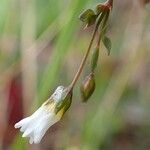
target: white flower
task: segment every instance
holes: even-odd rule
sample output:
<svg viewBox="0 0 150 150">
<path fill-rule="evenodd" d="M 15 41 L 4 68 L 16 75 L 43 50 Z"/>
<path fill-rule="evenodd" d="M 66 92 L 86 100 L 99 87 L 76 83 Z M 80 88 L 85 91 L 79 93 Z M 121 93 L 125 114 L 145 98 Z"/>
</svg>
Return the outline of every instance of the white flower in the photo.
<svg viewBox="0 0 150 150">
<path fill-rule="evenodd" d="M 41 140 L 45 133 L 48 129 L 50 127 L 54 124 L 60 120 L 64 113 L 65 112 L 64 109 L 61 108 L 57 114 L 55 111 L 55 109 L 57 105 L 57 103 L 61 101 L 64 93 L 64 89 L 66 89 L 62 86 L 59 86 L 55 91 L 51 97 L 36 111 L 30 116 L 22 120 L 15 124 L 15 128 L 20 128 L 20 131 L 23 132 L 22 138 L 23 137 L 28 137 L 30 138 L 29 142 L 31 143 L 29 144 L 36 143 L 34 144 L 40 143 Z M 65 108 L 64 105 L 63 108 Z"/>
</svg>

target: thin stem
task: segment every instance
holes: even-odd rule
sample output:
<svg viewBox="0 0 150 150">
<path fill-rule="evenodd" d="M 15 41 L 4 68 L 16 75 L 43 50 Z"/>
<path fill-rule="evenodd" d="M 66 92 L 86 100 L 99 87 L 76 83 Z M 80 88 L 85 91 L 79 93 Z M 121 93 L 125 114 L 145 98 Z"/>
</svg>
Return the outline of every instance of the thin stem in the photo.
<svg viewBox="0 0 150 150">
<path fill-rule="evenodd" d="M 94 40 L 97 30 L 97 29 L 96 27 L 93 33 L 92 38 L 91 40 L 88 48 L 85 55 L 84 56 L 78 70 L 75 76 L 70 85 L 71 90 L 72 89 L 76 83 L 81 73 L 87 58 L 89 53 L 92 46 L 92 44 Z"/>
<path fill-rule="evenodd" d="M 95 37 L 97 31 L 102 18 L 103 18 L 104 15 L 102 13 L 96 25 L 93 33 L 92 36 L 89 46 L 83 58 L 78 70 L 76 74 L 69 87 L 70 89 L 71 90 L 72 90 L 76 83 L 80 75 L 85 64 L 90 51 Z"/>
</svg>

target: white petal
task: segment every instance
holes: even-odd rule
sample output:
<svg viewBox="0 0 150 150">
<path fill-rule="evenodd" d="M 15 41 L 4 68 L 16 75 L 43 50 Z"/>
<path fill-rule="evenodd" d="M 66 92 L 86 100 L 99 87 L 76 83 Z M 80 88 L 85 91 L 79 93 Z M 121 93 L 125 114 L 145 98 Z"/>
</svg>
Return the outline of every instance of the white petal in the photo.
<svg viewBox="0 0 150 150">
<path fill-rule="evenodd" d="M 38 123 L 35 128 L 34 133 L 34 143 L 39 143 L 47 130 L 49 130 L 47 129 L 59 120 L 59 118 L 56 118 L 55 114 L 54 113 L 50 113 L 50 114 L 45 115 L 39 119 Z"/>
<path fill-rule="evenodd" d="M 43 136 L 37 135 L 39 136 L 35 136 L 34 139 L 34 141 L 32 141 L 36 144 L 40 143 L 41 140 Z"/>
<path fill-rule="evenodd" d="M 19 128 L 23 125 L 29 121 L 29 117 L 23 119 L 22 120 L 15 124 L 15 128 Z"/>
<path fill-rule="evenodd" d="M 30 135 L 31 133 L 32 135 L 32 129 L 28 128 L 23 134 L 22 137 L 29 137 Z"/>
<path fill-rule="evenodd" d="M 42 113 L 45 112 L 43 107 L 41 106 L 38 110 L 34 112 L 31 116 L 33 119 L 38 117 L 44 114 Z"/>
<path fill-rule="evenodd" d="M 33 138 L 31 136 L 29 142 L 31 144 L 33 144 Z"/>
<path fill-rule="evenodd" d="M 21 127 L 20 131 L 23 132 L 24 132 L 22 136 L 23 137 L 28 137 L 30 138 L 29 142 L 30 144 L 35 143 L 39 143 L 43 137 L 45 133 L 48 129 L 51 126 L 55 123 L 60 120 L 61 117 L 56 116 L 54 112 L 49 111 L 46 106 L 41 106 L 38 110 L 29 117 L 26 118 L 15 124 L 15 128 L 17 128 Z"/>
<path fill-rule="evenodd" d="M 24 131 L 28 128 L 28 124 L 26 124 L 22 125 L 22 127 L 20 129 L 21 132 L 26 132 Z"/>
</svg>

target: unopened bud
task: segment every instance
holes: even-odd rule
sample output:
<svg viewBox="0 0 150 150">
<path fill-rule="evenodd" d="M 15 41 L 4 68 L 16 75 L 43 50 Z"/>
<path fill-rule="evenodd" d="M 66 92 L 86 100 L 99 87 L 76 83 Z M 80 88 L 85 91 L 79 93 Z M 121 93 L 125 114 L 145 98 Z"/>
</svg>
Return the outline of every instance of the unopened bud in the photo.
<svg viewBox="0 0 150 150">
<path fill-rule="evenodd" d="M 83 102 L 87 102 L 87 101 L 93 93 L 95 89 L 95 85 L 94 74 L 92 73 L 90 73 L 85 79 L 82 83 L 80 88 L 82 100 Z"/>
</svg>

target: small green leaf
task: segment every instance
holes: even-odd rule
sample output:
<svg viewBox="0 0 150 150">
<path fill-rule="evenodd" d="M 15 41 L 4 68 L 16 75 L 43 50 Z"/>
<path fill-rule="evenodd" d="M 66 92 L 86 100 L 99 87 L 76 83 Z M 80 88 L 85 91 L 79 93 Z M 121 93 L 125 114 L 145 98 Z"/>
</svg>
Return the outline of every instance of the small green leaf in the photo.
<svg viewBox="0 0 150 150">
<path fill-rule="evenodd" d="M 84 22 L 87 22 L 90 17 L 95 15 L 94 11 L 92 9 L 88 9 L 86 10 L 82 13 L 80 14 L 79 19 Z"/>
<path fill-rule="evenodd" d="M 103 43 L 106 48 L 108 52 L 108 55 L 110 55 L 111 47 L 112 43 L 111 45 L 111 41 L 108 37 L 104 36 L 102 39 Z"/>
<path fill-rule="evenodd" d="M 89 27 L 89 26 L 94 24 L 97 18 L 97 16 L 92 9 L 88 9 L 86 10 L 82 13 L 81 14 L 79 17 L 79 18 L 82 22 L 86 23 L 86 26 Z"/>
<path fill-rule="evenodd" d="M 99 53 L 99 48 L 97 46 L 92 52 L 91 64 L 91 68 L 93 72 L 94 71 L 97 65 Z"/>
</svg>

